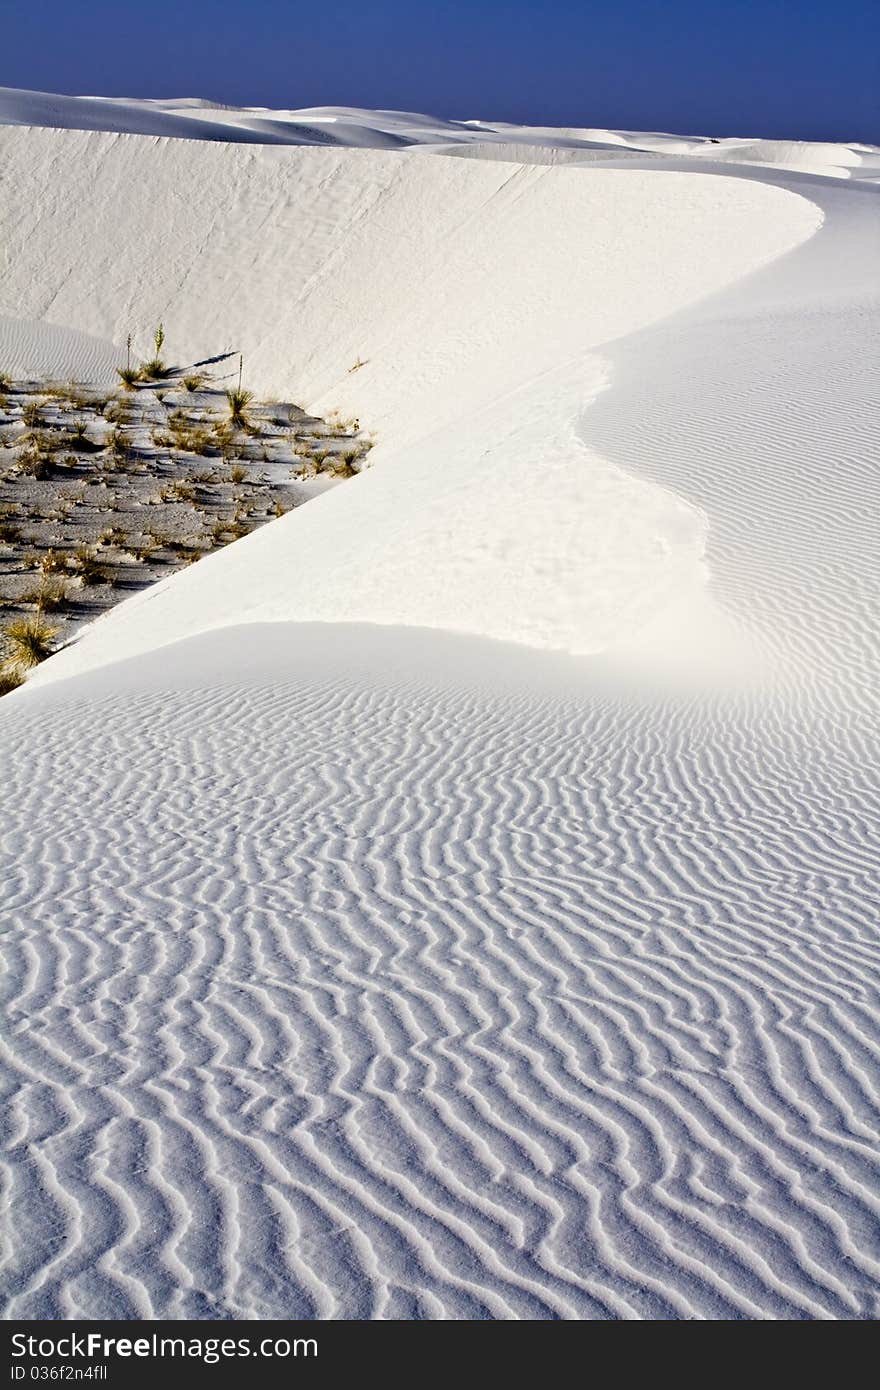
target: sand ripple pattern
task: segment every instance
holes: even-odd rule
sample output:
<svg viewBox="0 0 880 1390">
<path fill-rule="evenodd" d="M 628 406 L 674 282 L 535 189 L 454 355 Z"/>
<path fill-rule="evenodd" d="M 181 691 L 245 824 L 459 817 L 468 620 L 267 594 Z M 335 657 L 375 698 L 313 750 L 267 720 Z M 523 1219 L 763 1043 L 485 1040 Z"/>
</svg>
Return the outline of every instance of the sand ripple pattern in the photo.
<svg viewBox="0 0 880 1390">
<path fill-rule="evenodd" d="M 566 701 L 318 675 L 283 686 L 18 705 L 10 715 L 3 770 L 6 985 L 4 1156 L 10 1236 L 3 1275 L 9 1317 L 870 1318 L 880 1311 L 878 895 L 870 876 L 878 807 L 844 745 L 794 778 L 783 726 L 766 707 L 694 710 L 600 699 Z"/>
</svg>

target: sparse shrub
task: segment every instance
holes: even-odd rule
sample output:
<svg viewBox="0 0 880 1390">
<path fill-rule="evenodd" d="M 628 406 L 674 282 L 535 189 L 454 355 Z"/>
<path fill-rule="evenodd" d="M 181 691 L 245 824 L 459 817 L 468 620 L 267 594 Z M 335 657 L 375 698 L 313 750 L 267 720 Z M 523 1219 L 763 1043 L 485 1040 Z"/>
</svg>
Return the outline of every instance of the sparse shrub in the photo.
<svg viewBox="0 0 880 1390">
<path fill-rule="evenodd" d="M 37 614 L 8 623 L 3 632 L 8 659 L 8 666 L 19 673 L 39 664 L 52 654 L 52 643 L 59 630 L 46 622 Z"/>
<path fill-rule="evenodd" d="M 40 403 L 36 401 L 27 401 L 23 407 L 22 412 L 22 418 L 25 424 L 31 428 L 38 426 L 42 423 L 42 416 Z"/>
<path fill-rule="evenodd" d="M 21 530 L 20 526 L 4 517 L 0 519 L 0 543 L 5 544 L 11 544 L 19 540 L 21 536 Z"/>
<path fill-rule="evenodd" d="M 248 476 L 247 471 L 241 464 L 235 464 L 230 468 L 229 477 L 229 481 L 234 484 L 239 484 L 245 482 Z"/>
</svg>

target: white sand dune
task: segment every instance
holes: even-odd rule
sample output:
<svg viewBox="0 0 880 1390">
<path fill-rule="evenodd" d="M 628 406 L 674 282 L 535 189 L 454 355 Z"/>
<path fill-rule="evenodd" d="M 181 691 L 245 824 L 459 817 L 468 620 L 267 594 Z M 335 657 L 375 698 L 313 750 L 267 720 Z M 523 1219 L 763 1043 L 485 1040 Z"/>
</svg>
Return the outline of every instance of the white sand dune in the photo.
<svg viewBox="0 0 880 1390">
<path fill-rule="evenodd" d="M 424 149 L 279 148 L 27 125 L 33 107 L 10 100 L 22 123 L 0 130 L 0 168 L 22 202 L 0 206 L 7 270 L 0 293 L 12 344 L 58 337 L 71 363 L 100 362 L 98 348 L 163 317 L 181 361 L 241 348 L 255 386 L 356 413 L 379 437 L 368 473 L 116 609 L 3 703 L 7 1113 L 8 1316 L 874 1318 L 880 1311 L 877 785 L 877 399 L 878 193 L 844 149 L 830 152 L 819 174 L 699 152 L 688 141 L 604 132 L 621 160 L 591 158 L 603 132 L 577 131 L 586 159 L 437 159 Z M 345 125 L 426 132 L 427 117 L 338 112 Z M 520 143 L 510 127 L 452 126 L 474 146 Z M 181 102 L 180 120 L 223 122 L 228 114 Z"/>
</svg>

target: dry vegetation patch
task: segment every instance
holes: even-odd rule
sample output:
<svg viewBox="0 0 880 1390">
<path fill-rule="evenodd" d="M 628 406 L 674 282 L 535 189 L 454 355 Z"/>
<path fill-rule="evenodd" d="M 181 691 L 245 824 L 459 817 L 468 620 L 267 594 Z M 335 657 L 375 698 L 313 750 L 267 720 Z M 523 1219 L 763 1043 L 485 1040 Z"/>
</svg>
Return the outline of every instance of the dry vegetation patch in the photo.
<svg viewBox="0 0 880 1390">
<path fill-rule="evenodd" d="M 252 392 L 213 380 L 202 370 L 168 368 L 159 355 L 165 336 L 156 331 L 156 358 L 142 367 L 121 369 L 116 392 L 77 382 L 18 381 L 0 374 L 0 695 L 20 684 L 29 669 L 70 640 L 77 629 L 129 594 L 239 538 L 361 469 L 372 443 L 355 421 L 334 417 L 322 421 L 290 403 L 258 400 Z"/>
</svg>

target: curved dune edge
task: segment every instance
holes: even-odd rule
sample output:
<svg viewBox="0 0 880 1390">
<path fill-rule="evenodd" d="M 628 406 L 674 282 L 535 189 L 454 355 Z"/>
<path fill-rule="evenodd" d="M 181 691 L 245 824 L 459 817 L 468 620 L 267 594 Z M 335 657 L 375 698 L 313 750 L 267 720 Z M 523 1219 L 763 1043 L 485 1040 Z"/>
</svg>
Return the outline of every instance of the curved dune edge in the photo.
<svg viewBox="0 0 880 1390">
<path fill-rule="evenodd" d="M 248 148 L 90 132 L 0 129 L 2 157 L 17 179 L 45 187 L 51 162 L 53 195 L 65 205 L 63 252 L 53 218 L 24 217 L 8 228 L 15 274 L 3 290 L 0 313 L 14 300 L 31 318 L 50 317 L 120 342 L 127 326 L 165 319 L 171 352 L 191 361 L 233 347 L 244 350 L 248 379 L 263 391 L 290 391 L 316 410 L 339 408 L 379 433 L 370 473 L 120 606 L 38 673 L 36 684 L 88 669 L 219 626 L 246 622 L 341 621 L 432 627 L 586 655 L 630 638 L 660 610 L 705 585 L 705 520 L 672 493 L 629 476 L 584 446 L 574 428 L 586 403 L 607 383 L 597 350 L 739 280 L 812 235 L 821 215 L 807 199 L 762 183 L 673 172 L 549 168 L 354 150 Z"/>
</svg>

